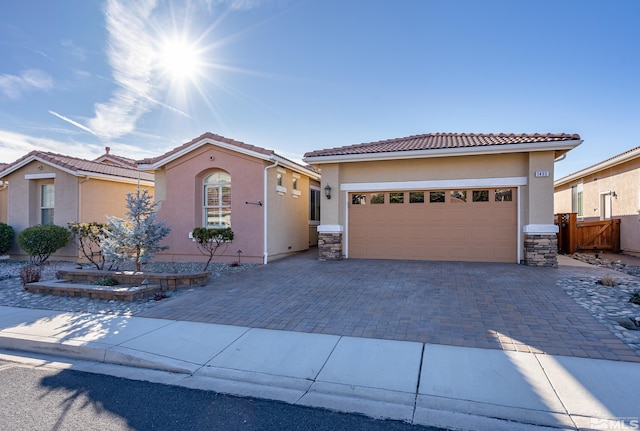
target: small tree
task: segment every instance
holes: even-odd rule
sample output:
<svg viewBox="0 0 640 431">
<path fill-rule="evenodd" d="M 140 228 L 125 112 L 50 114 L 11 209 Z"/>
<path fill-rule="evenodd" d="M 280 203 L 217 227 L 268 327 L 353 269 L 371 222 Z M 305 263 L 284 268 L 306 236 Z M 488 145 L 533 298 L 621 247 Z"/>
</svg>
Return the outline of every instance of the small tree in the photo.
<svg viewBox="0 0 640 431">
<path fill-rule="evenodd" d="M 76 237 L 78 241 L 78 245 L 83 256 L 89 260 L 99 270 L 104 269 L 106 262 L 104 255 L 101 251 L 102 240 L 104 238 L 107 225 L 103 223 L 92 222 L 88 223 L 73 222 L 69 222 L 68 225 L 71 234 Z"/>
<path fill-rule="evenodd" d="M 25 229 L 20 232 L 17 237 L 17 244 L 30 256 L 31 264 L 42 265 L 50 256 L 50 255 L 67 244 L 69 240 L 69 233 L 65 228 L 55 225 L 36 225 Z"/>
<path fill-rule="evenodd" d="M 157 216 L 157 203 L 152 201 L 152 196 L 145 190 L 137 189 L 135 194 L 127 193 L 126 220 L 116 217 L 107 217 L 107 228 L 104 232 L 104 237 L 102 241 L 102 249 L 105 259 L 112 260 L 117 263 L 129 260 L 135 263 L 137 273 L 141 271 L 141 264 L 145 263 L 152 259 L 156 252 L 169 248 L 157 244 L 170 232 L 170 228 L 162 222 L 156 222 Z"/>
<path fill-rule="evenodd" d="M 14 231 L 12 227 L 4 223 L 0 222 L 0 256 L 6 254 L 10 249 L 15 235 Z"/>
<path fill-rule="evenodd" d="M 206 271 L 215 254 L 222 245 L 226 248 L 230 242 L 234 239 L 234 234 L 231 228 L 210 229 L 210 228 L 197 227 L 193 229 L 192 236 L 201 253 L 209 256 L 203 270 Z"/>
</svg>

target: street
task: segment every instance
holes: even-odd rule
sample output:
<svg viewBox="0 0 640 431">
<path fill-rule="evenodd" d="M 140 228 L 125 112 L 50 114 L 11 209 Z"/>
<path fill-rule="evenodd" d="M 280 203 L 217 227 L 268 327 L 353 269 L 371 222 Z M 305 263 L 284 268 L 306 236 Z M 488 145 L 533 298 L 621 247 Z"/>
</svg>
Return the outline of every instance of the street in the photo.
<svg viewBox="0 0 640 431">
<path fill-rule="evenodd" d="M 77 371 L 33 366 L 0 360 L 0 429 L 17 431 L 52 430 L 241 430 L 290 430 L 437 431 L 437 429 L 410 425 L 402 422 L 376 420 L 359 415 L 346 414 L 258 399 L 236 397 L 198 390 Z"/>
</svg>

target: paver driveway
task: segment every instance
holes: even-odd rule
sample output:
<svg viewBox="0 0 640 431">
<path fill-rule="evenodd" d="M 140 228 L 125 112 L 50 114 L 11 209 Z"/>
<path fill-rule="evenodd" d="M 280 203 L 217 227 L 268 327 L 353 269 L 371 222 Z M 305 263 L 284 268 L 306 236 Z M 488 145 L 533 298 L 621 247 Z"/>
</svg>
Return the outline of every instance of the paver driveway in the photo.
<svg viewBox="0 0 640 431">
<path fill-rule="evenodd" d="M 423 342 L 433 344 L 539 352 L 561 355 L 640 362 L 640 357 L 566 294 L 557 284 L 558 279 L 586 275 L 601 276 L 606 270 L 595 268 L 536 268 L 513 264 L 371 260 L 352 259 L 335 262 L 320 262 L 316 260 L 316 251 L 301 254 L 218 279 L 206 286 L 181 295 L 142 313 L 137 316 L 204 322 L 261 328 Z"/>
</svg>

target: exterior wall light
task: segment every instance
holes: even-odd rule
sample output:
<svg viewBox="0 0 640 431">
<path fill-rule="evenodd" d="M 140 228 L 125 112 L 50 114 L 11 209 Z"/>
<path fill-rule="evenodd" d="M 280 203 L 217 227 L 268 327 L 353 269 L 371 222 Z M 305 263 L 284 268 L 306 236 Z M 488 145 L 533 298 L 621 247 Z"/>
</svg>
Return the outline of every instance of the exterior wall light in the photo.
<svg viewBox="0 0 640 431">
<path fill-rule="evenodd" d="M 331 186 L 327 184 L 324 189 L 325 195 L 327 199 L 331 199 L 331 190 L 332 190 Z"/>
</svg>

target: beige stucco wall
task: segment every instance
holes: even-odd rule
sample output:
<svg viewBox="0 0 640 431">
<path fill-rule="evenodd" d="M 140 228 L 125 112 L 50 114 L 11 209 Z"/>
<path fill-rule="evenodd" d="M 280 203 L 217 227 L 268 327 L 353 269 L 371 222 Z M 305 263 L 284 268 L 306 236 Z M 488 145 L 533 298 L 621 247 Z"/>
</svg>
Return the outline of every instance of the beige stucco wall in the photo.
<svg viewBox="0 0 640 431">
<path fill-rule="evenodd" d="M 544 151 L 543 152 L 466 156 L 457 156 L 399 160 L 317 164 L 322 172 L 322 189 L 328 184 L 332 187 L 332 199 L 328 200 L 322 195 L 321 227 L 337 227 L 345 229 L 347 216 L 348 192 L 339 190 L 342 184 L 426 181 L 469 180 L 493 178 L 525 178 L 526 185 L 520 186 L 519 206 L 520 216 L 520 229 L 526 225 L 553 225 L 553 185 L 554 151 Z M 535 177 L 536 170 L 548 172 L 548 176 Z"/>
<path fill-rule="evenodd" d="M 0 183 L 0 222 L 7 224 L 7 215 L 8 195 L 8 186 Z"/>
<path fill-rule="evenodd" d="M 620 218 L 621 246 L 622 251 L 635 254 L 640 253 L 640 160 L 635 159 L 622 164 L 598 171 L 555 187 L 554 198 L 554 213 L 566 213 L 571 212 L 572 199 L 571 190 L 572 186 L 583 183 L 583 216 L 582 220 L 587 221 L 599 220 L 605 216 L 602 206 L 602 195 L 612 191 L 616 193 L 617 197 L 611 197 L 611 214 L 613 218 Z"/>
</svg>

